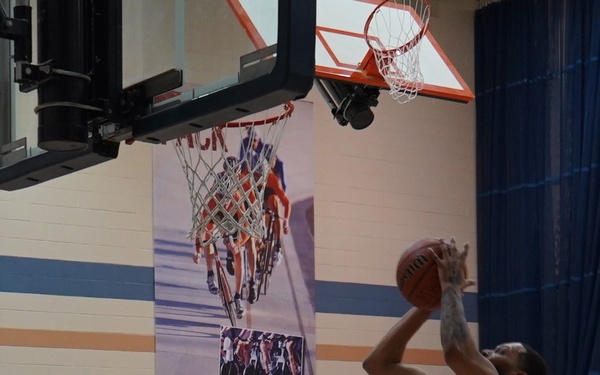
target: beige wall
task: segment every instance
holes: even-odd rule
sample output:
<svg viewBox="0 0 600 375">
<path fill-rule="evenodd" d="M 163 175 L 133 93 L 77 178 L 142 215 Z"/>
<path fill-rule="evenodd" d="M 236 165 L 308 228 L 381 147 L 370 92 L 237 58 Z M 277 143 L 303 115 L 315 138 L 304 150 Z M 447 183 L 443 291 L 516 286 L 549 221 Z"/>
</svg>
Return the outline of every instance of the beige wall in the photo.
<svg viewBox="0 0 600 375">
<path fill-rule="evenodd" d="M 471 273 L 476 277 L 475 168 L 475 103 L 464 104 L 422 97 L 403 105 L 396 104 L 386 93 L 381 93 L 379 106 L 374 109 L 376 117 L 374 123 L 362 132 L 338 126 L 329 114 L 329 109 L 314 90 L 309 97 L 315 104 L 316 161 L 315 212 L 316 278 L 320 280 L 395 286 L 395 266 L 402 250 L 419 238 L 434 236 L 446 237 L 455 236 L 459 242 L 469 241 L 474 250 L 469 260 Z M 431 32 L 469 86 L 474 90 L 473 43 L 472 30 L 475 1 L 432 1 Z M 343 351 L 346 346 L 370 347 L 376 343 L 398 319 L 317 313 L 317 338 L 319 349 L 326 345 Z M 411 341 L 409 349 L 440 350 L 439 321 L 431 320 Z M 317 361 L 317 374 L 364 374 L 360 362 L 333 359 Z M 453 374 L 446 367 L 420 366 L 430 374 Z M 477 336 L 477 324 L 471 323 L 472 332 Z"/>
<path fill-rule="evenodd" d="M 306 99 L 315 103 L 315 212 L 316 278 L 320 280 L 394 286 L 394 267 L 401 251 L 417 239 L 426 236 L 457 237 L 459 242 L 470 241 L 476 251 L 474 156 L 475 105 L 420 97 L 407 104 L 398 105 L 383 91 L 375 111 L 376 121 L 362 132 L 337 125 L 317 91 L 313 90 Z M 0 256 L 9 256 L 145 266 L 152 267 L 152 170 L 151 145 L 136 143 L 131 146 L 122 145 L 118 159 L 36 187 L 15 192 L 0 192 Z M 153 302 L 121 301 L 0 293 L 0 330 L 21 329 L 132 335 L 144 339 L 154 335 Z M 150 351 L 64 349 L 56 347 L 8 345 L 0 340 L 0 374 L 154 374 L 154 354 Z M 433 2 L 432 33 L 468 84 L 474 89 L 472 23 L 476 2 L 472 0 L 437 1 Z M 319 313 L 317 317 L 317 344 L 370 347 L 378 340 L 397 319 Z M 317 374 L 340 375 L 363 374 L 360 362 L 318 359 Z M 439 350 L 438 323 L 432 320 L 411 343 L 411 347 Z M 153 61 L 159 66 L 140 66 L 137 58 L 126 70 L 126 81 L 135 82 L 142 72 L 157 72 L 169 61 L 142 59 L 146 65 Z M 448 370 L 434 366 L 425 366 L 430 374 L 451 374 Z M 474 250 L 470 267 L 476 277 Z"/>
<path fill-rule="evenodd" d="M 387 93 L 381 92 L 379 105 L 374 109 L 375 121 L 369 128 L 360 131 L 338 126 L 329 114 L 329 109 L 314 90 L 309 97 L 315 104 L 315 141 L 316 159 L 315 214 L 316 278 L 320 280 L 395 286 L 395 267 L 402 250 L 421 237 L 456 237 L 459 243 L 470 241 L 473 251 L 468 263 L 472 274 L 476 277 L 475 168 L 475 105 L 422 97 L 403 105 L 396 104 Z M 474 1 L 436 2 L 432 4 L 431 32 L 470 87 L 474 90 L 472 33 Z M 341 350 L 346 346 L 373 346 L 398 319 L 317 313 L 317 340 L 319 346 L 330 345 Z M 411 342 L 408 348 L 440 350 L 439 321 L 431 320 Z M 364 373 L 359 362 L 335 360 L 318 360 L 317 374 L 351 375 Z M 421 366 L 431 374 L 452 374 L 447 368 L 436 366 Z M 477 326 L 473 322 L 470 329 L 477 335 Z"/>
</svg>

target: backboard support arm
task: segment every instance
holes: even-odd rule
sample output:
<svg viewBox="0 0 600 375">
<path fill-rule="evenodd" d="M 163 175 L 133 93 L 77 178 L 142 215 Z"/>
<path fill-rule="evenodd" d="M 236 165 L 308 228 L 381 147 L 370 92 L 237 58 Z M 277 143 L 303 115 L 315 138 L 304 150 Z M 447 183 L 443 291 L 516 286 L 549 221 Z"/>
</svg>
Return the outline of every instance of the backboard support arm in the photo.
<svg viewBox="0 0 600 375">
<path fill-rule="evenodd" d="M 315 85 L 330 108 L 334 118 L 340 126 L 345 126 L 349 123 L 353 128 L 358 130 L 366 128 L 372 123 L 374 116 L 370 108 L 378 106 L 378 98 L 380 91 L 378 87 L 362 85 L 353 83 L 316 78 Z"/>
</svg>

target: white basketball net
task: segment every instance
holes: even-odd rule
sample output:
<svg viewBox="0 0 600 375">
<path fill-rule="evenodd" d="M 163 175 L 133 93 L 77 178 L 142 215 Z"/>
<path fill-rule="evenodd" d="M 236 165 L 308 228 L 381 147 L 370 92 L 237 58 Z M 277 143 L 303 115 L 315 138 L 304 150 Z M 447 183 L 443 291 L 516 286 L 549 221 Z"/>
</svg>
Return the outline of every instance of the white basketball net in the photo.
<svg viewBox="0 0 600 375">
<path fill-rule="evenodd" d="M 229 123 L 177 139 L 172 141 L 188 184 L 192 208 L 192 224 L 188 235 L 189 239 L 199 238 L 203 245 L 213 243 L 229 235 L 235 236 L 237 231 L 241 231 L 251 236 L 260 238 L 264 235 L 263 209 L 263 198 L 266 180 L 271 163 L 275 159 L 285 125 L 293 110 L 292 103 L 287 103 L 281 107 L 243 118 L 240 122 Z M 258 140 L 253 144 L 254 139 Z"/>
<path fill-rule="evenodd" d="M 400 103 L 405 103 L 414 98 L 423 87 L 424 79 L 421 71 L 419 59 L 421 42 L 428 28 L 430 13 L 430 7 L 429 0 L 386 0 L 372 12 L 365 26 L 365 38 L 374 55 L 377 66 L 380 73 L 389 87 L 391 96 Z"/>
</svg>

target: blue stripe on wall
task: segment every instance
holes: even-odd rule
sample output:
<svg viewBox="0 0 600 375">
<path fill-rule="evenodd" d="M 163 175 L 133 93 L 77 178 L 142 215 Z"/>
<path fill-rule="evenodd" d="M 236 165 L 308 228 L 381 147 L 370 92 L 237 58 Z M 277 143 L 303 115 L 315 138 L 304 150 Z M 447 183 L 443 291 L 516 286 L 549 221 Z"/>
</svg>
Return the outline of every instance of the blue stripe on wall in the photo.
<svg viewBox="0 0 600 375">
<path fill-rule="evenodd" d="M 0 292 L 36 294 L 115 299 L 154 301 L 154 268 L 148 267 L 54 260 L 18 257 L 0 256 Z"/>
<path fill-rule="evenodd" d="M 382 286 L 362 284 L 321 281 L 316 280 L 316 311 L 320 313 L 326 313 L 356 315 L 391 317 L 402 317 L 411 307 L 401 295 L 397 287 L 391 286 Z M 477 307 L 477 294 L 467 292 L 463 299 L 465 310 L 465 314 L 468 322 L 478 322 Z M 432 318 L 439 319 L 439 313 L 435 313 Z"/>
<path fill-rule="evenodd" d="M 71 296 L 80 297 L 120 299 L 147 301 L 154 301 L 154 268 L 148 267 L 28 258 L 19 257 L 0 256 L 0 292 Z M 316 281 L 316 312 L 356 315 L 400 317 L 411 307 L 400 295 L 396 287 L 322 281 Z M 473 293 L 465 293 L 464 302 L 467 321 L 477 322 L 477 296 Z M 440 318 L 435 313 L 433 318 Z"/>
</svg>

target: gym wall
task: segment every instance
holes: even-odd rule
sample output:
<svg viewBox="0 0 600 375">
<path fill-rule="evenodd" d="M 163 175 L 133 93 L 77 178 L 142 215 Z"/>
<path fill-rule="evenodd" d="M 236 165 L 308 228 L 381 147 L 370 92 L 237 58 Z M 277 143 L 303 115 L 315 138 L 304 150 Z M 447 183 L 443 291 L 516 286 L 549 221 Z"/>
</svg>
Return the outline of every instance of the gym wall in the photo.
<svg viewBox="0 0 600 375">
<path fill-rule="evenodd" d="M 364 374 L 360 363 L 370 349 L 397 320 L 406 307 L 394 285 L 395 266 L 403 249 L 422 237 L 437 236 L 471 242 L 470 271 L 476 278 L 475 177 L 475 103 L 464 104 L 422 97 L 401 106 L 382 91 L 374 123 L 362 132 L 337 125 L 318 92 L 314 89 L 306 99 L 314 104 L 315 154 L 308 159 L 315 161 L 315 238 L 317 374 L 345 375 Z M 121 145 L 119 159 L 37 186 L 17 192 L 0 192 L 0 374 L 72 374 L 149 375 L 155 373 L 152 218 L 152 145 L 136 143 L 130 146 Z M 474 87 L 472 25 L 475 2 L 468 0 L 448 2 L 435 0 L 430 30 L 470 87 Z M 440 364 L 439 321 L 433 318 L 409 344 L 410 361 L 420 363 L 429 374 L 452 374 Z M 125 80 L 133 82 L 161 70 L 162 56 L 147 56 L 143 45 L 130 53 L 138 57 L 125 67 Z M 477 333 L 476 309 L 468 307 L 470 326 Z"/>
</svg>

